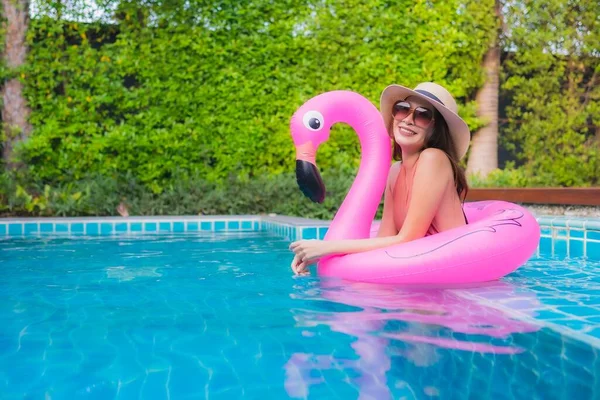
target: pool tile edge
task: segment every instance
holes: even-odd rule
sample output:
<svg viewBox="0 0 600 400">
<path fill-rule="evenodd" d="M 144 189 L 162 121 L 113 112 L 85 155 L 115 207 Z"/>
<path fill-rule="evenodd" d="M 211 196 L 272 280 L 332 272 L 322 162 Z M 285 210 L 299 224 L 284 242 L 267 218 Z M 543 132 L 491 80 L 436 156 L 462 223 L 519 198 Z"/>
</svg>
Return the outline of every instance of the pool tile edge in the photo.
<svg viewBox="0 0 600 400">
<path fill-rule="evenodd" d="M 175 232 L 227 232 L 266 231 L 292 240 L 307 239 L 323 239 L 329 227 L 330 221 L 271 214 L 267 215 L 221 215 L 199 216 L 152 216 L 130 217 L 90 217 L 40 218 L 0 218 L 0 238 L 51 235 L 100 235 L 137 234 L 155 234 Z M 591 218 L 547 216 L 541 215 L 536 217 L 541 229 L 541 237 L 536 254 L 556 258 L 585 258 L 593 260 L 600 260 L 600 220 Z"/>
</svg>

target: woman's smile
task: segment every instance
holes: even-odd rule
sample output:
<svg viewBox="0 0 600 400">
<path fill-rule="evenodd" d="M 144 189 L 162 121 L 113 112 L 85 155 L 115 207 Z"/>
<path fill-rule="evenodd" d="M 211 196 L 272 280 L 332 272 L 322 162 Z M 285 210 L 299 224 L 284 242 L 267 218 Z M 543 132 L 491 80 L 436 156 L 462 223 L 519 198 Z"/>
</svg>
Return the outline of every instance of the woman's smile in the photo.
<svg viewBox="0 0 600 400">
<path fill-rule="evenodd" d="M 417 134 L 415 131 L 407 127 L 402 125 L 398 125 L 398 131 L 404 136 L 406 136 L 411 137 Z"/>
</svg>

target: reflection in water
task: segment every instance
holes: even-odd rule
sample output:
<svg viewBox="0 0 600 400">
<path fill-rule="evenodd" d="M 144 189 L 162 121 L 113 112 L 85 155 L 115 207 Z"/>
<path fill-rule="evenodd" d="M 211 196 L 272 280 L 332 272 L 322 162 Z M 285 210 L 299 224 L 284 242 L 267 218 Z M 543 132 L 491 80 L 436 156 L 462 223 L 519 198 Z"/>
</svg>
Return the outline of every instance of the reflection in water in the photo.
<svg viewBox="0 0 600 400">
<path fill-rule="evenodd" d="M 329 280 L 324 279 L 316 282 L 317 286 L 292 295 L 303 300 L 326 301 L 320 309 L 304 310 L 293 315 L 299 327 L 310 327 L 327 326 L 333 331 L 343 333 L 354 339 L 351 345 L 355 357 L 341 358 L 333 354 L 294 353 L 284 367 L 286 372 L 285 387 L 289 397 L 307 397 L 311 386 L 326 382 L 321 370 L 343 370 L 352 372 L 347 379 L 359 392 L 359 399 L 382 399 L 393 398 L 386 375 L 392 366 L 391 357 L 401 357 L 418 367 L 434 366 L 440 360 L 439 352 L 441 348 L 487 354 L 517 354 L 524 350 L 505 341 L 511 334 L 533 332 L 540 328 L 536 325 L 515 319 L 509 315 L 510 309 L 518 308 L 521 314 L 534 309 L 538 303 L 533 293 L 524 291 L 513 285 L 505 282 L 492 282 L 472 288 L 402 288 L 391 286 Z M 393 386 L 409 393 L 413 392 L 411 386 L 399 383 Z M 420 388 L 430 395 L 435 395 L 436 388 Z M 304 335 L 311 334 L 308 328 Z"/>
</svg>

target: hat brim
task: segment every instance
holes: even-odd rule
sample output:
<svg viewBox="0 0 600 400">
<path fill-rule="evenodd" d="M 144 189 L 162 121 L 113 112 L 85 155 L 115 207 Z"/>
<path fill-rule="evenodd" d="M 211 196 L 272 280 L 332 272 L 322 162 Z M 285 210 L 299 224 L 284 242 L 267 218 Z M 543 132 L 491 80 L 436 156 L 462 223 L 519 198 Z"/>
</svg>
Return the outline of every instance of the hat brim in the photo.
<svg viewBox="0 0 600 400">
<path fill-rule="evenodd" d="M 380 112 L 385 123 L 386 129 L 390 129 L 392 120 L 392 107 L 397 101 L 405 99 L 410 96 L 414 96 L 425 101 L 440 112 L 447 124 L 454 143 L 459 160 L 463 158 L 466 154 L 470 143 L 471 135 L 468 126 L 464 120 L 451 110 L 446 107 L 441 103 L 409 88 L 395 84 L 387 87 L 383 90 L 380 99 Z"/>
</svg>

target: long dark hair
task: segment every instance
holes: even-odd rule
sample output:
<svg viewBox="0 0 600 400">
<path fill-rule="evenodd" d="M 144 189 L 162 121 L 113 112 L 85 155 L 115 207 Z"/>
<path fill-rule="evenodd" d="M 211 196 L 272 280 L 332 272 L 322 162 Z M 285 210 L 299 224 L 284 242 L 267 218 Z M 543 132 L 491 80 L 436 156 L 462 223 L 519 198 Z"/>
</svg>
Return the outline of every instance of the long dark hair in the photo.
<svg viewBox="0 0 600 400">
<path fill-rule="evenodd" d="M 434 107 L 434 115 L 435 123 L 433 132 L 426 140 L 424 148 L 436 148 L 445 152 L 451 162 L 454 176 L 455 185 L 460 199 L 464 202 L 468 191 L 468 185 L 465 173 L 463 169 L 460 165 L 453 140 L 446 122 L 442 115 Z M 393 144 L 393 158 L 398 161 L 402 159 L 401 147 L 394 141 Z M 388 132 L 393 132 L 393 127 L 389 126 Z M 394 124 L 393 118 L 391 124 Z"/>
</svg>

